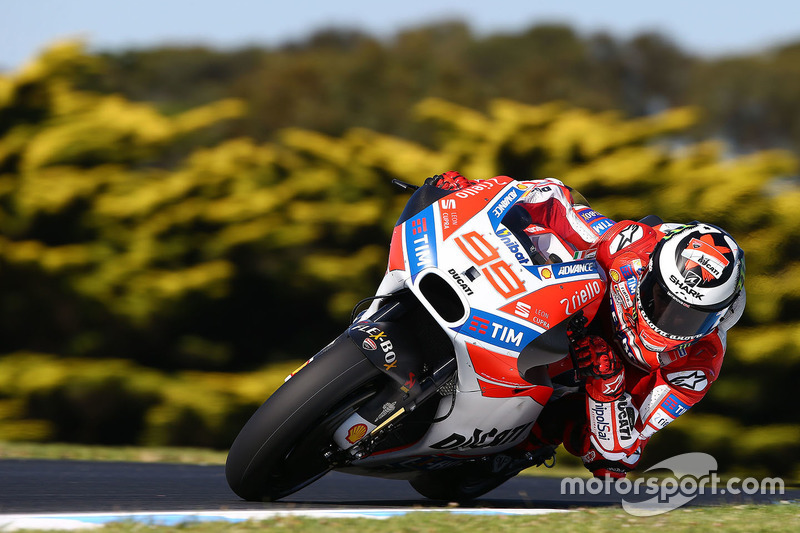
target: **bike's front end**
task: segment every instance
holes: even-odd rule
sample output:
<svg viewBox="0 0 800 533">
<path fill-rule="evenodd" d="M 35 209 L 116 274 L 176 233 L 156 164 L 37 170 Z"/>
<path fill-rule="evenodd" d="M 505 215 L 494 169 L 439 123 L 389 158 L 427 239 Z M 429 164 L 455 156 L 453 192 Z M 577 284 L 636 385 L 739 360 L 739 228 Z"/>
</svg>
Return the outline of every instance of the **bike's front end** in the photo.
<svg viewBox="0 0 800 533">
<path fill-rule="evenodd" d="M 238 495 L 251 500 L 273 500 L 292 493 L 332 469 L 353 473 L 409 480 L 421 494 L 436 499 L 468 500 L 485 493 L 543 457 L 511 452 L 523 442 L 553 392 L 547 366 L 565 358 L 569 349 L 567 330 L 576 314 L 595 315 L 605 289 L 605 277 L 593 259 L 546 249 L 524 231 L 531 221 L 520 204 L 533 186 L 499 176 L 453 192 L 425 184 L 414 192 L 393 231 L 386 274 L 368 308 L 359 314 L 347 330 L 300 369 L 254 414 L 231 447 L 226 472 L 229 484 Z"/>
</svg>

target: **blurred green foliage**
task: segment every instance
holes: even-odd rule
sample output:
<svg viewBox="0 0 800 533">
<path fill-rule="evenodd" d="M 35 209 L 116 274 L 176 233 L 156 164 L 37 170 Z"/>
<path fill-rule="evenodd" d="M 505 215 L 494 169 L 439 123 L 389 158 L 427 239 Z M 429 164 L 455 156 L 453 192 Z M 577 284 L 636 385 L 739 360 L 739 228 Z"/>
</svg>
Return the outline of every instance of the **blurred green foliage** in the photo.
<svg viewBox="0 0 800 533">
<path fill-rule="evenodd" d="M 141 366 L 127 360 L 96 360 L 58 357 L 54 355 L 26 352 L 17 352 L 0 358 L 0 434 L 4 440 L 74 442 L 111 445 L 134 444 L 153 446 L 179 446 L 186 445 L 224 449 L 253 412 L 283 381 L 298 365 L 292 362 L 276 363 L 267 369 L 245 373 L 222 373 L 187 371 L 169 373 Z"/>
<path fill-rule="evenodd" d="M 80 82 L 106 67 L 103 57 L 86 55 L 79 44 L 56 45 L 20 71 L 0 78 L 0 291 L 0 439 L 226 447 L 255 406 L 281 382 L 264 365 L 281 363 L 281 379 L 295 362 L 312 355 L 344 327 L 353 303 L 373 292 L 385 268 L 389 235 L 407 196 L 389 185 L 393 177 L 412 183 L 453 168 L 474 179 L 504 174 L 523 180 L 553 176 L 580 190 L 598 210 L 617 220 L 655 213 L 672 222 L 697 219 L 727 227 L 747 251 L 748 309 L 732 333 L 721 378 L 704 401 L 650 444 L 649 460 L 697 449 L 714 454 L 723 466 L 797 476 L 800 429 L 791 394 L 800 373 L 799 298 L 800 191 L 793 179 L 799 163 L 789 151 L 769 150 L 733 157 L 720 142 L 689 143 L 681 134 L 700 122 L 699 110 L 685 106 L 631 119 L 618 111 L 594 111 L 560 101 L 535 106 L 508 99 L 492 99 L 482 111 L 439 98 L 424 98 L 414 107 L 414 120 L 429 133 L 428 144 L 356 126 L 336 136 L 301 128 L 283 128 L 269 142 L 234 136 L 215 141 L 204 133 L 248 114 L 243 100 L 222 100 L 171 112 L 117 95 L 77 88 Z"/>
<path fill-rule="evenodd" d="M 447 21 L 409 28 L 396 34 L 375 36 L 355 30 L 331 28 L 280 46 L 223 51 L 197 47 L 166 47 L 108 52 L 103 70 L 81 77 L 82 86 L 104 93 L 120 93 L 133 100 L 153 102 L 169 113 L 228 97 L 240 98 L 249 104 L 247 115 L 214 129 L 208 136 L 242 135 L 268 141 L 283 127 L 300 127 L 339 136 L 355 125 L 431 144 L 428 129 L 409 119 L 418 101 L 436 96 L 472 109 L 483 109 L 498 96 L 534 106 L 558 100 L 593 111 L 620 110 L 627 116 L 643 116 L 666 109 L 690 105 L 703 110 L 703 119 L 682 133 L 696 140 L 712 137 L 725 138 L 738 152 L 784 146 L 800 152 L 800 42 L 789 42 L 773 48 L 732 56 L 704 57 L 682 49 L 662 34 L 650 32 L 623 38 L 604 32 L 588 33 L 558 24 L 537 24 L 512 33 L 479 35 L 463 22 Z"/>
</svg>

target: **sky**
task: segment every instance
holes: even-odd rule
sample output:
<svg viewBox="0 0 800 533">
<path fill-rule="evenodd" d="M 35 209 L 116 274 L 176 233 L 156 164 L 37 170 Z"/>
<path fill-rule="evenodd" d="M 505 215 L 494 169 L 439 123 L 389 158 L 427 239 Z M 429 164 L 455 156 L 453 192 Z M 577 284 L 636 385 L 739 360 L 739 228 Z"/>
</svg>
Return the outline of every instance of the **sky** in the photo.
<svg viewBox="0 0 800 533">
<path fill-rule="evenodd" d="M 667 36 L 686 51 L 710 57 L 728 54 L 753 52 L 800 38 L 800 0 L 725 1 L 721 0 L 670 0 L 662 2 L 599 0 L 566 0 L 555 1 L 516 0 L 262 0 L 0 0 L 0 72 L 17 69 L 56 39 L 81 37 L 93 51 L 153 47 L 162 44 L 201 44 L 222 49 L 251 45 L 274 46 L 289 41 L 302 39 L 317 29 L 338 26 L 360 29 L 377 36 L 390 36 L 402 29 L 436 21 L 458 19 L 466 21 L 477 35 L 499 32 L 517 32 L 535 24 L 547 22 L 567 23 L 581 33 L 607 31 L 620 38 L 628 38 L 644 31 L 656 30 Z"/>
</svg>

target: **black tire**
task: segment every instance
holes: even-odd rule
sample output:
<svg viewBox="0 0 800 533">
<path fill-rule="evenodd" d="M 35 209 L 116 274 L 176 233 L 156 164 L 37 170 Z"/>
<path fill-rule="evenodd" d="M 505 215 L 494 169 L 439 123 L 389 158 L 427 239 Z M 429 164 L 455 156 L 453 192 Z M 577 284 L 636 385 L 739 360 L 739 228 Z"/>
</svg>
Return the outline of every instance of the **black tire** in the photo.
<svg viewBox="0 0 800 533">
<path fill-rule="evenodd" d="M 251 501 L 272 501 L 293 493 L 324 475 L 330 468 L 321 451 L 330 443 L 333 429 L 375 392 L 369 385 L 384 376 L 358 349 L 349 338 L 343 335 L 320 353 L 265 401 L 244 426 L 232 445 L 226 461 L 226 478 L 231 489 L 243 499 Z"/>
<path fill-rule="evenodd" d="M 483 465 L 467 464 L 443 470 L 425 473 L 410 481 L 411 486 L 421 495 L 430 499 L 451 502 L 469 502 L 496 488 L 515 476 L 490 474 Z"/>
</svg>

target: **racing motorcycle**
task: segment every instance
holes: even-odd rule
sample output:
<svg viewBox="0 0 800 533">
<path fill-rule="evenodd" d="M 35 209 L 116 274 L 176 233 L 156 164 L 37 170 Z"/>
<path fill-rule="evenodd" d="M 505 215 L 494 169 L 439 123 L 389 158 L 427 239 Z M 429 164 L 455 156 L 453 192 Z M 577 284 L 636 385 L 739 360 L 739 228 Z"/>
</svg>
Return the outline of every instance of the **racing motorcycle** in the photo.
<svg viewBox="0 0 800 533">
<path fill-rule="evenodd" d="M 375 295 L 360 302 L 361 310 L 342 334 L 290 375 L 250 418 L 231 446 L 226 463 L 227 482 L 236 494 L 249 501 L 271 501 L 290 495 L 332 470 L 355 474 L 407 480 L 420 495 L 437 500 L 468 501 L 488 492 L 530 466 L 542 464 L 554 456 L 552 447 L 524 451 L 523 443 L 544 406 L 553 395 L 552 370 L 569 358 L 569 336 L 579 317 L 584 323 L 595 315 L 606 287 L 605 275 L 591 255 L 570 250 L 549 230 L 531 224 L 529 213 L 518 204 L 536 187 L 501 176 L 455 191 L 440 189 L 428 182 L 419 187 L 394 180 L 401 186 L 414 191 L 393 230 L 386 273 Z"/>
</svg>

